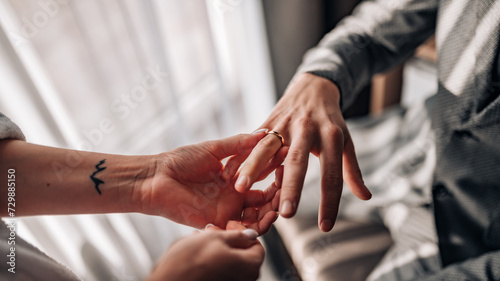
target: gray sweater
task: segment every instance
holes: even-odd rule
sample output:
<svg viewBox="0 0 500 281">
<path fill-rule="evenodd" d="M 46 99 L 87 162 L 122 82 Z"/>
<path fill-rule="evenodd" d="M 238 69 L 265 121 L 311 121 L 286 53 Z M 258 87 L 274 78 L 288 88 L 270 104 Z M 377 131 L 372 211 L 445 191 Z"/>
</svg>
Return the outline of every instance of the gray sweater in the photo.
<svg viewBox="0 0 500 281">
<path fill-rule="evenodd" d="M 341 92 L 341 106 L 344 110 L 353 103 L 358 93 L 375 73 L 384 71 L 400 63 L 413 54 L 415 48 L 432 34 L 436 34 L 438 57 L 438 92 L 428 113 L 431 117 L 433 130 L 436 136 L 436 157 L 437 161 L 432 188 L 433 201 L 432 208 L 435 218 L 441 258 L 444 269 L 436 275 L 428 276 L 427 280 L 500 280 L 500 210 L 498 206 L 500 199 L 499 169 L 500 159 L 500 88 L 499 65 L 498 61 L 500 24 L 500 0 L 372 0 L 358 6 L 353 16 L 346 18 L 315 47 L 308 52 L 298 73 L 309 72 L 329 79 L 337 84 Z"/>
</svg>

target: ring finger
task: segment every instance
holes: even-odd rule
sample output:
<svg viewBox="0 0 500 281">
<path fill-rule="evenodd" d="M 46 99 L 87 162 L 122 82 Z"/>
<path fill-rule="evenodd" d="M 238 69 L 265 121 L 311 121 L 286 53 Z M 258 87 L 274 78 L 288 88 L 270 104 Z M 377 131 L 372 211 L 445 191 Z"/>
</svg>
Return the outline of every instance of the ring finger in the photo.
<svg viewBox="0 0 500 281">
<path fill-rule="evenodd" d="M 254 149 L 252 151 L 247 159 L 238 176 L 235 186 L 236 190 L 243 193 L 247 191 L 255 181 L 261 173 L 269 161 L 277 152 L 281 148 L 283 144 L 281 138 L 274 134 L 268 132 L 268 135 L 261 139 Z"/>
</svg>

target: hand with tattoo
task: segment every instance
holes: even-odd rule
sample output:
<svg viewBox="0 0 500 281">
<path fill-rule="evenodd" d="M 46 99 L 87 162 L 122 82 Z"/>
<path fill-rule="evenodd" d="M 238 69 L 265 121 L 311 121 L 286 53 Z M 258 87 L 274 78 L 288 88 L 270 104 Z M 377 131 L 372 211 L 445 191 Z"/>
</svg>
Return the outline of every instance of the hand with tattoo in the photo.
<svg viewBox="0 0 500 281">
<path fill-rule="evenodd" d="M 280 166 L 286 155 L 280 153 L 265 168 L 260 178 L 263 178 L 278 167 L 275 181 L 267 190 L 251 190 L 245 193 L 240 193 L 233 188 L 237 172 L 235 167 L 225 168 L 221 161 L 225 158 L 248 155 L 264 134 L 259 135 L 239 135 L 221 140 L 204 142 L 199 144 L 181 147 L 157 156 L 154 176 L 144 181 L 141 187 L 142 208 L 149 213 L 166 217 L 177 222 L 199 228 L 203 227 L 208 224 L 213 224 L 224 229 L 229 228 L 235 229 L 234 221 L 254 229 L 261 234 L 267 232 L 277 217 L 277 210 L 279 203 L 279 190 L 283 173 Z"/>
<path fill-rule="evenodd" d="M 222 160 L 229 157 L 239 160 L 230 163 L 241 163 L 247 157 L 258 142 L 265 136 L 261 133 L 234 136 L 229 138 L 181 147 L 161 154 L 150 156 L 135 156 L 115 155 L 47 147 L 16 140 L 0 140 L 1 172 L 16 167 L 21 185 L 16 191 L 18 215 L 106 213 L 119 212 L 137 212 L 163 216 L 179 223 L 199 228 L 211 223 L 223 229 L 239 227 L 234 223 L 255 229 L 261 234 L 267 232 L 277 216 L 276 211 L 278 207 L 282 173 L 282 168 L 278 168 L 285 157 L 284 153 L 278 153 L 263 170 L 260 176 L 261 179 L 277 168 L 277 179 L 266 191 L 252 190 L 242 193 L 235 190 L 234 185 L 239 165 L 223 165 Z"/>
<path fill-rule="evenodd" d="M 276 181 L 266 190 L 250 190 L 240 194 L 234 187 L 239 165 L 250 153 L 257 143 L 263 138 L 264 134 L 234 136 L 229 138 L 182 147 L 158 155 L 148 156 L 135 156 L 115 155 L 47 147 L 16 140 L 0 140 L 0 176 L 7 178 L 6 172 L 12 169 L 16 169 L 16 216 L 24 216 L 48 214 L 74 214 L 136 212 L 163 216 L 176 222 L 199 228 L 233 230 L 205 232 L 184 239 L 175 244 L 164 256 L 148 280 L 239 280 L 256 280 L 264 257 L 264 248 L 256 239 L 257 235 L 267 232 L 276 219 L 283 173 L 282 163 L 286 153 L 285 149 L 263 167 L 260 180 L 276 169 Z M 0 201 L 7 202 L 7 192 L 0 193 Z M 229 157 L 229 164 L 223 165 L 222 160 Z M 7 207 L 0 214 L 6 216 Z"/>
</svg>

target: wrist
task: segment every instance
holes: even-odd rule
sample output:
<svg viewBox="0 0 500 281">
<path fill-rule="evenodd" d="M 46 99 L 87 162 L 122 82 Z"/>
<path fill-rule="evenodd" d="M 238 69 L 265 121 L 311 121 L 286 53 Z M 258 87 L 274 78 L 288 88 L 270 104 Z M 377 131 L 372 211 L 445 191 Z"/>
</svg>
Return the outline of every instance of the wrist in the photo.
<svg viewBox="0 0 500 281">
<path fill-rule="evenodd" d="M 340 104 L 340 101 L 341 97 L 339 88 L 337 84 L 333 81 L 317 73 L 305 73 L 301 76 L 309 83 L 314 84 L 314 86 L 323 91 L 327 92 L 333 100 L 334 101 L 338 104 Z"/>
<path fill-rule="evenodd" d="M 93 209 L 104 213 L 114 213 L 139 212 L 144 213 L 143 206 L 143 188 L 145 184 L 154 174 L 154 156 L 134 156 L 112 155 L 100 155 L 97 157 L 91 157 L 95 160 L 91 160 L 92 166 L 99 163 L 101 168 L 106 168 L 101 172 L 95 174 L 95 178 L 102 180 L 104 184 L 100 184 L 92 193 L 98 193 L 97 202 L 102 201 L 97 205 L 107 205 L 99 207 L 94 205 Z M 88 167 L 85 172 L 88 174 Z"/>
<path fill-rule="evenodd" d="M 121 211 L 124 212 L 137 212 L 147 214 L 151 214 L 149 209 L 148 194 L 149 191 L 156 173 L 157 155 L 147 155 L 143 156 L 127 156 L 127 160 L 123 162 L 123 166 L 121 166 L 120 173 L 118 176 L 118 182 L 117 186 L 121 202 L 123 207 Z"/>
<path fill-rule="evenodd" d="M 78 214 L 101 213 L 132 212 L 141 211 L 137 195 L 143 182 L 151 175 L 153 161 L 151 156 L 124 156 L 63 149 L 43 146 L 17 141 L 2 142 L 2 161 L 0 161 L 3 170 L 14 168 L 18 171 L 16 176 L 22 183 L 16 193 L 16 206 L 19 210 L 16 214 L 23 216 L 32 215 L 55 214 Z"/>
</svg>

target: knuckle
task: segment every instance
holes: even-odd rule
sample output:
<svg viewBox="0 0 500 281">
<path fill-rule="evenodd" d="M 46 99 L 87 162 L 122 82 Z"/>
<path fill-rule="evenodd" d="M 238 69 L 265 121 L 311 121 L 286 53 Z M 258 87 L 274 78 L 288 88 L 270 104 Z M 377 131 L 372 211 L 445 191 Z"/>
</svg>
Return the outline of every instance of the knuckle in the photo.
<svg viewBox="0 0 500 281">
<path fill-rule="evenodd" d="M 251 140 L 253 139 L 248 138 L 247 135 L 243 134 L 239 134 L 236 136 L 238 141 L 238 145 L 240 146 L 249 145 L 247 144 L 251 143 Z"/>
<path fill-rule="evenodd" d="M 307 130 L 311 130 L 315 128 L 315 123 L 312 117 L 308 115 L 298 118 L 297 123 L 303 128 Z"/>
<path fill-rule="evenodd" d="M 297 150 L 294 150 L 289 152 L 287 158 L 290 163 L 295 164 L 302 165 L 306 165 L 308 162 L 308 158 L 309 160 L 308 154 L 301 153 L 301 152 Z"/>
<path fill-rule="evenodd" d="M 248 138 L 244 138 L 242 137 L 238 139 L 238 144 L 237 148 L 238 154 L 244 153 L 245 150 L 250 146 L 255 145 L 255 143 L 252 143 L 252 140 Z M 242 136 L 241 134 L 240 136 Z"/>
<path fill-rule="evenodd" d="M 206 150 L 212 153 L 218 154 L 217 153 L 221 151 L 220 147 L 214 142 L 212 141 L 208 141 L 204 143 L 202 147 Z"/>
<path fill-rule="evenodd" d="M 275 141 L 276 137 L 269 135 L 265 137 L 260 141 L 260 145 L 265 148 L 267 148 L 271 147 L 276 143 Z"/>
<path fill-rule="evenodd" d="M 340 127 L 336 125 L 331 124 L 325 127 L 327 128 L 323 129 L 326 131 L 326 134 L 331 136 L 335 139 L 344 139 L 344 135 L 343 131 Z"/>
<path fill-rule="evenodd" d="M 326 171 L 323 176 L 323 180 L 326 184 L 328 189 L 329 188 L 337 188 L 341 186 L 342 184 L 342 173 L 336 170 L 328 170 L 330 171 Z"/>
</svg>

